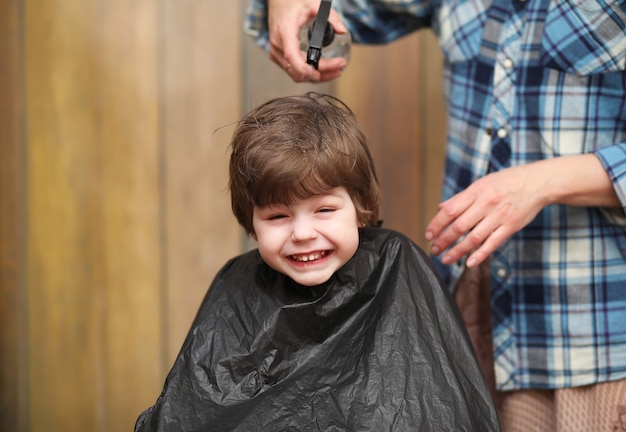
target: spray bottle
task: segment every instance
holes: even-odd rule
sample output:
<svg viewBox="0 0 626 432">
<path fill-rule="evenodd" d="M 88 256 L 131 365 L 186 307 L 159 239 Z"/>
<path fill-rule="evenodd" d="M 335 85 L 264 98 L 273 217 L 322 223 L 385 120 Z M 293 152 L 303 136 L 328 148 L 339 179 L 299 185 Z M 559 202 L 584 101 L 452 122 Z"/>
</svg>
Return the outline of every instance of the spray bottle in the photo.
<svg viewBox="0 0 626 432">
<path fill-rule="evenodd" d="M 341 34 L 336 34 L 334 30 L 328 21 L 332 0 L 322 0 L 316 17 L 309 20 L 306 24 L 301 27 L 299 37 L 301 50 L 307 52 L 306 59 L 307 63 L 312 65 L 317 69 L 320 58 L 325 58 L 342 57 L 348 61 L 349 59 L 351 43 L 351 38 L 349 33 Z"/>
</svg>

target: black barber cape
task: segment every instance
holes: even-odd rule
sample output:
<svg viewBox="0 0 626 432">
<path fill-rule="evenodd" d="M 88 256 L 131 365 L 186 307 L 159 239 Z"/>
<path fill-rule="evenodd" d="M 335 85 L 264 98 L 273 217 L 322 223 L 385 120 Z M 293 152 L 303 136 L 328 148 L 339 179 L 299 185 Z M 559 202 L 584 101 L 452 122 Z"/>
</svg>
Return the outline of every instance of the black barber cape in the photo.
<svg viewBox="0 0 626 432">
<path fill-rule="evenodd" d="M 205 298 L 155 405 L 140 415 L 135 427 L 135 432 L 156 431 L 172 432 L 211 431 L 375 431 L 499 431 L 497 415 L 456 306 L 435 275 L 425 254 L 406 237 L 393 231 L 377 228 L 361 229 L 359 247 L 355 255 L 323 285 L 312 287 L 301 286 L 267 266 L 255 250 L 230 260 L 218 273 Z"/>
</svg>

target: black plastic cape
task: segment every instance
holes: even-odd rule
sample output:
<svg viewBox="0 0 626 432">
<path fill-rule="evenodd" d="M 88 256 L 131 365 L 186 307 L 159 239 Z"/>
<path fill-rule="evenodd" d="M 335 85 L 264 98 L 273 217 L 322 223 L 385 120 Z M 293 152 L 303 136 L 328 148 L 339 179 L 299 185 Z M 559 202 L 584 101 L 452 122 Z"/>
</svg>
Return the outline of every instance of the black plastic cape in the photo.
<svg viewBox="0 0 626 432">
<path fill-rule="evenodd" d="M 359 250 L 326 284 L 314 287 L 303 287 L 267 266 L 255 250 L 230 260 L 219 272 L 210 288 L 155 405 L 141 414 L 134 431 L 246 431 L 498 431 L 499 427 L 494 405 L 474 355 L 460 315 L 450 296 L 435 275 L 425 254 L 406 237 L 393 231 L 377 228 L 361 229 Z"/>
</svg>

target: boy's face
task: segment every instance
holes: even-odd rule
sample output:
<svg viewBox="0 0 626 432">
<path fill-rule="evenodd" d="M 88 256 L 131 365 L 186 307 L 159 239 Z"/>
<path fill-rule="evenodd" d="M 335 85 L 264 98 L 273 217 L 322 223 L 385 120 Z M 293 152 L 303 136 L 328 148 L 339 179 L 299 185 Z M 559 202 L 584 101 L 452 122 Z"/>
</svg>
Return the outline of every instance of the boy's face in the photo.
<svg viewBox="0 0 626 432">
<path fill-rule="evenodd" d="M 293 279 L 297 283 L 306 286 L 318 285 L 325 282 L 356 253 L 359 242 L 359 236 L 356 209 L 347 191 L 342 186 L 331 190 L 327 193 L 300 200 L 289 206 L 280 204 L 253 208 L 253 225 L 260 255 L 269 266 Z"/>
</svg>

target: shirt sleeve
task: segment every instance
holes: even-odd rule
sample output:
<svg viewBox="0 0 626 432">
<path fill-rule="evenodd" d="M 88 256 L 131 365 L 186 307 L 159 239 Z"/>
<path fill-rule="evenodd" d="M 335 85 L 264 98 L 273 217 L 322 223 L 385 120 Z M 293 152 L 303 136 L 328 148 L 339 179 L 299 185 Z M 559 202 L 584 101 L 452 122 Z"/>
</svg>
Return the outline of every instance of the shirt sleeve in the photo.
<svg viewBox="0 0 626 432">
<path fill-rule="evenodd" d="M 622 142 L 617 144 L 595 150 L 594 154 L 598 157 L 609 175 L 614 187 L 616 193 L 622 205 L 622 209 L 626 212 L 626 142 Z"/>
<path fill-rule="evenodd" d="M 432 1 L 426 0 L 381 0 L 377 1 L 357 0 L 334 0 L 332 6 L 342 17 L 351 34 L 353 41 L 359 44 L 383 44 L 391 42 L 430 24 L 433 11 Z M 267 0 L 252 0 L 247 12 L 244 28 L 245 33 L 251 36 L 262 49 L 269 50 L 269 41 Z"/>
<path fill-rule="evenodd" d="M 268 19 L 267 0 L 252 0 L 248 8 L 245 21 L 244 22 L 244 32 L 253 38 L 258 45 L 265 50 L 269 52 L 269 42 Z"/>
</svg>

